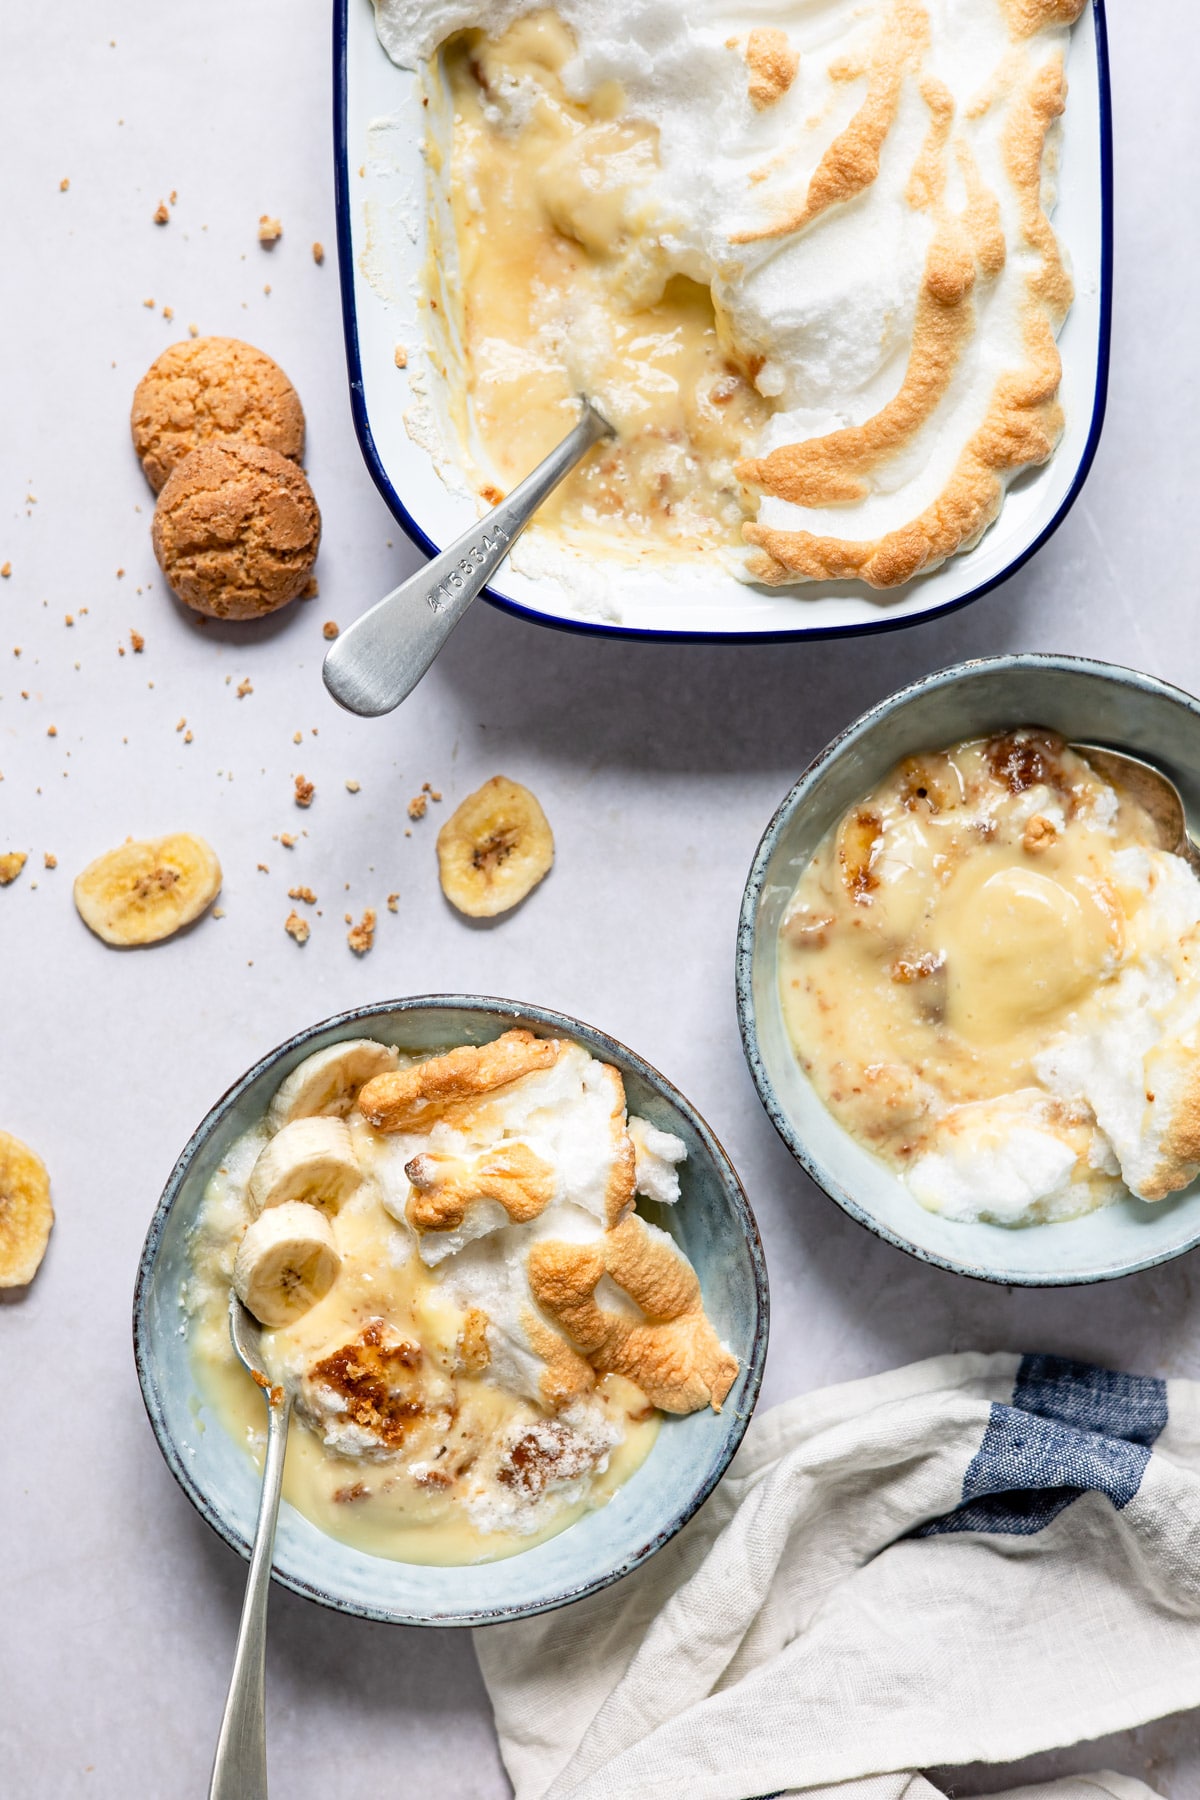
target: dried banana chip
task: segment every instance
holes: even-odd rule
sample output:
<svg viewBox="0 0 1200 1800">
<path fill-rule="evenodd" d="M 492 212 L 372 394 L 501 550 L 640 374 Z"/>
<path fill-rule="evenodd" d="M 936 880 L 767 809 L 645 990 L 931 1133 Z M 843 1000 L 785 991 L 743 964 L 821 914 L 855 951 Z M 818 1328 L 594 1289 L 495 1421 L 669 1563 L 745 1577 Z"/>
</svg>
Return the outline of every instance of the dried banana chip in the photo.
<svg viewBox="0 0 1200 1800">
<path fill-rule="evenodd" d="M 165 939 L 197 919 L 219 894 L 222 877 L 219 861 L 210 846 L 201 838 L 183 833 L 146 841 L 130 841 L 96 859 L 75 879 L 74 897 L 77 910 L 87 926 L 108 943 L 120 946 L 145 945 Z"/>
<path fill-rule="evenodd" d="M 23 1286 L 32 1280 L 44 1256 L 54 1218 L 48 1173 L 40 1158 L 19 1140 L 0 1130 L 0 1288 Z"/>
<path fill-rule="evenodd" d="M 498 774 L 466 798 L 443 825 L 436 840 L 442 891 L 456 908 L 471 917 L 490 917 L 508 910 L 522 901 L 550 870 L 554 855 L 553 835 L 538 800 L 528 789 Z"/>
</svg>

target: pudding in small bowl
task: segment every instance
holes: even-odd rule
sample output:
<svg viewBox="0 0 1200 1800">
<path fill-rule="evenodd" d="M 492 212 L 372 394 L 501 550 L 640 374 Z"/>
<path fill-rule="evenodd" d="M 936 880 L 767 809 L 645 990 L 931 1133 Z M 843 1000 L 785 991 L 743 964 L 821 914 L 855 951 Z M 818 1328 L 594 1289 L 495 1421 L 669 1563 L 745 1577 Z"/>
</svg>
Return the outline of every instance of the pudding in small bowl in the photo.
<svg viewBox="0 0 1200 1800">
<path fill-rule="evenodd" d="M 1185 860 L 1161 844 L 1155 820 L 1072 744 L 1100 743 L 1140 755 L 1177 779 L 1188 801 L 1200 774 L 1197 703 L 1150 678 L 1072 658 L 997 658 L 939 673 L 879 705 L 830 746 L 788 797 L 765 835 L 747 888 L 739 946 L 739 1001 L 746 1051 L 764 1103 L 792 1151 L 835 1199 L 883 1236 L 945 1266 L 1006 1282 L 1050 1283 L 1103 1278 L 1176 1254 L 1200 1237 L 1200 886 Z"/>
<path fill-rule="evenodd" d="M 292 1588 L 341 1609 L 405 1623 L 471 1624 L 546 1609 L 607 1584 L 665 1542 L 710 1492 L 741 1438 L 758 1389 L 766 1335 L 766 1286 L 756 1231 L 734 1172 L 702 1122 L 668 1083 L 620 1046 L 573 1019 L 491 1000 L 398 1001 L 324 1023 L 271 1053 L 213 1110 L 180 1160 L 148 1236 L 135 1302 L 135 1345 L 146 1404 L 164 1454 L 192 1501 L 223 1536 L 245 1552 L 254 1514 L 265 1405 L 228 1345 L 230 1286 L 260 1319 L 269 1378 L 295 1401 L 274 1572 Z"/>
</svg>

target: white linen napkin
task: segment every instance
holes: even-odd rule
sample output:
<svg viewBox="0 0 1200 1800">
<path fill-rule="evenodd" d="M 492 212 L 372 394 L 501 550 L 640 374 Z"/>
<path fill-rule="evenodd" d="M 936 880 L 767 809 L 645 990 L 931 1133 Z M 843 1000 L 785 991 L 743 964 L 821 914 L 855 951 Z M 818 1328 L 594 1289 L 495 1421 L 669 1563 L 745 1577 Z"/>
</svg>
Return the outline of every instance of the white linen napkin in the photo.
<svg viewBox="0 0 1200 1800">
<path fill-rule="evenodd" d="M 802 1792 L 811 1799 L 935 1800 L 936 1790 L 915 1771 L 931 1766 L 1008 1762 L 1200 1704 L 1200 1384 L 1127 1375 L 1051 1356 L 950 1355 L 798 1398 L 754 1419 L 724 1481 L 690 1524 L 646 1565 L 608 1590 L 553 1614 L 475 1632 L 475 1644 L 517 1800 L 738 1800 Z M 1151 1791 L 1130 1778 L 1106 1773 L 1023 1789 L 1006 1800 L 1143 1800 Z"/>
</svg>

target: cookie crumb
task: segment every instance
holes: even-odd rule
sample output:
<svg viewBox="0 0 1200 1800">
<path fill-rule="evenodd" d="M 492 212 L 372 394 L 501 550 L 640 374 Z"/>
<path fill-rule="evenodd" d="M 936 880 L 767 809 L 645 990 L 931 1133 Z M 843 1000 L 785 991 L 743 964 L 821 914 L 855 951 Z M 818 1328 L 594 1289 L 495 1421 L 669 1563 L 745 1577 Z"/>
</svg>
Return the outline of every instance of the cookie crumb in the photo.
<svg viewBox="0 0 1200 1800">
<path fill-rule="evenodd" d="M 346 779 L 345 784 L 346 790 L 352 794 L 357 794 L 360 790 L 360 783 L 354 779 Z"/>
<path fill-rule="evenodd" d="M 319 583 L 315 575 L 309 578 L 299 597 L 304 600 L 316 598 L 319 594 Z"/>
<path fill-rule="evenodd" d="M 55 737 L 58 735 L 56 726 L 52 724 L 47 728 L 47 736 L 51 737 Z"/>
<path fill-rule="evenodd" d="M 68 192 L 70 185 L 70 178 L 61 178 L 59 185 L 59 192 Z"/>
<path fill-rule="evenodd" d="M 215 919 L 220 919 L 226 917 L 226 910 L 222 907 L 214 907 L 210 916 Z"/>
<path fill-rule="evenodd" d="M 168 305 L 164 305 L 162 311 L 162 315 L 165 320 L 170 321 L 174 319 L 174 309 Z"/>
<path fill-rule="evenodd" d="M 428 796 L 430 800 L 436 803 L 440 803 L 442 799 L 442 794 L 440 791 L 433 789 L 429 782 L 422 783 L 422 792 Z"/>
<path fill-rule="evenodd" d="M 177 733 L 182 731 L 185 727 L 187 722 L 185 717 L 181 717 L 176 726 L 175 730 Z"/>
<path fill-rule="evenodd" d="M 130 641 L 132 650 L 136 653 L 141 653 L 144 651 L 145 641 L 143 636 L 135 630 L 130 630 Z"/>
<path fill-rule="evenodd" d="M 269 873 L 269 869 L 268 865 L 260 861 L 256 866 L 258 872 Z"/>
<path fill-rule="evenodd" d="M 394 892 L 387 895 L 387 908 L 393 914 L 398 912 L 399 902 L 400 895 Z"/>
<path fill-rule="evenodd" d="M 73 627 L 75 622 L 73 614 L 68 613 L 64 617 L 64 622 L 67 627 Z"/>
<path fill-rule="evenodd" d="M 288 897 L 309 904 L 315 905 L 317 896 L 310 886 L 298 886 L 288 889 Z"/>
<path fill-rule="evenodd" d="M 153 221 L 156 225 L 163 226 L 169 222 L 170 216 L 168 209 L 165 203 L 160 201 L 153 215 Z"/>
<path fill-rule="evenodd" d="M 258 227 L 258 239 L 260 243 L 269 248 L 273 246 L 283 234 L 283 228 L 280 220 L 265 214 L 260 216 Z"/>
<path fill-rule="evenodd" d="M 315 793 L 315 784 L 307 779 L 303 774 L 297 774 L 294 779 L 294 794 L 295 804 L 302 808 L 307 808 L 311 803 Z"/>
<path fill-rule="evenodd" d="M 152 296 L 143 300 L 143 307 L 152 311 L 156 305 L 156 301 Z"/>
<path fill-rule="evenodd" d="M 366 908 L 358 925 L 352 927 L 347 936 L 348 945 L 357 956 L 365 955 L 373 946 L 376 923 L 376 913 L 372 908 Z"/>
<path fill-rule="evenodd" d="M 323 264 L 325 257 L 325 252 L 323 244 L 319 241 L 314 241 L 312 245 L 312 256 L 315 263 L 319 265 Z"/>
<path fill-rule="evenodd" d="M 323 637 L 328 640 L 332 640 L 337 638 L 339 634 L 339 625 L 334 621 L 330 620 L 325 622 L 322 628 Z"/>
<path fill-rule="evenodd" d="M 197 324 L 193 323 L 189 323 L 188 328 L 189 334 L 193 339 L 199 336 L 199 328 Z"/>
<path fill-rule="evenodd" d="M 297 839 L 295 835 L 285 832 L 279 834 L 278 840 L 283 847 L 289 850 L 295 846 Z"/>
<path fill-rule="evenodd" d="M 193 733 L 191 729 L 187 729 L 184 734 L 183 739 L 184 744 L 191 744 L 193 741 Z"/>
<path fill-rule="evenodd" d="M 302 742 L 302 734 L 300 731 L 296 731 L 293 735 L 293 744 L 299 744 Z"/>
<path fill-rule="evenodd" d="M 49 852 L 44 852 L 44 869 L 51 870 L 57 868 L 58 860 L 56 855 Z"/>
<path fill-rule="evenodd" d="M 240 699 L 253 693 L 253 688 L 249 678 L 245 678 L 239 684 L 236 690 L 236 696 Z"/>
<path fill-rule="evenodd" d="M 12 883 L 20 874 L 27 860 L 27 854 L 22 852 L 11 852 L 0 855 L 0 886 L 6 886 Z"/>
<path fill-rule="evenodd" d="M 400 369 L 406 368 L 408 363 L 408 353 L 406 347 L 400 344 L 396 344 L 394 351 L 394 362 L 396 367 Z"/>
<path fill-rule="evenodd" d="M 408 804 L 407 812 L 410 819 L 417 821 L 425 817 L 428 807 L 428 801 L 425 794 L 419 794 L 411 799 Z"/>
<path fill-rule="evenodd" d="M 292 909 L 285 921 L 284 930 L 301 946 L 309 940 L 311 929 L 309 923 Z"/>
<path fill-rule="evenodd" d="M 116 571 L 116 578 L 120 579 L 124 577 L 125 573 L 125 569 L 122 567 L 118 567 Z"/>
<path fill-rule="evenodd" d="M 0 577 L 7 579 L 11 577 L 12 569 L 11 561 L 5 561 L 0 567 Z"/>
</svg>

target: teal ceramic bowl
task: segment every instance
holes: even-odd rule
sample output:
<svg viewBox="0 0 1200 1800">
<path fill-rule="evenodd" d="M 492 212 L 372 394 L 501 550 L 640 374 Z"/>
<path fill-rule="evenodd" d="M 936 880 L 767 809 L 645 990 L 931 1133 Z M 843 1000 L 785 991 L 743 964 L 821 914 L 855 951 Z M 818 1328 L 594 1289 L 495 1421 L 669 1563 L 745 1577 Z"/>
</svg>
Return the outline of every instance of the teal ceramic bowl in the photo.
<svg viewBox="0 0 1200 1800">
<path fill-rule="evenodd" d="M 371 1556 L 331 1539 L 285 1503 L 280 1512 L 273 1573 L 285 1586 L 324 1605 L 378 1621 L 439 1626 L 480 1625 L 547 1611 L 599 1590 L 640 1565 L 673 1536 L 710 1495 L 741 1441 L 759 1391 L 768 1333 L 768 1282 L 757 1228 L 737 1175 L 708 1126 L 672 1084 L 626 1047 L 575 1019 L 536 1007 L 483 997 L 434 996 L 381 1003 L 336 1016 L 297 1035 L 255 1064 L 220 1100 L 195 1132 L 174 1168 L 148 1232 L 136 1282 L 133 1319 L 136 1365 L 149 1418 L 167 1465 L 200 1514 L 230 1545 L 247 1558 L 258 1505 L 260 1479 L 248 1456 L 204 1405 L 194 1376 L 180 1290 L 189 1269 L 189 1238 L 206 1185 L 231 1142 L 261 1117 L 280 1080 L 306 1056 L 342 1039 L 371 1035 L 407 1050 L 433 1051 L 490 1040 L 512 1026 L 573 1039 L 622 1071 L 631 1109 L 687 1143 L 682 1199 L 676 1209 L 645 1209 L 677 1238 L 697 1270 L 713 1326 L 740 1359 L 740 1373 L 722 1411 L 666 1419 L 648 1459 L 606 1506 L 587 1515 L 554 1538 L 506 1560 L 465 1567 L 430 1567 Z"/>
<path fill-rule="evenodd" d="M 923 1260 L 962 1274 L 1002 1284 L 1038 1286 L 1071 1285 L 1116 1278 L 1169 1260 L 1200 1244 L 1200 1183 L 1153 1207 L 1130 1197 L 1080 1219 L 1020 1229 L 949 1221 L 924 1210 L 890 1169 L 852 1139 L 827 1110 L 794 1058 L 784 1024 L 778 990 L 777 931 L 796 882 L 828 829 L 903 756 L 1009 727 L 1041 724 L 1074 739 L 1125 749 L 1158 765 L 1177 782 L 1192 820 L 1200 819 L 1200 702 L 1168 684 L 1125 668 L 1066 656 L 1029 654 L 996 657 L 955 665 L 903 689 L 863 715 L 820 754 L 782 802 L 760 842 L 746 886 L 739 927 L 736 972 L 739 1017 L 745 1053 L 762 1102 L 781 1137 L 810 1177 L 851 1216 L 887 1241 Z"/>
</svg>

